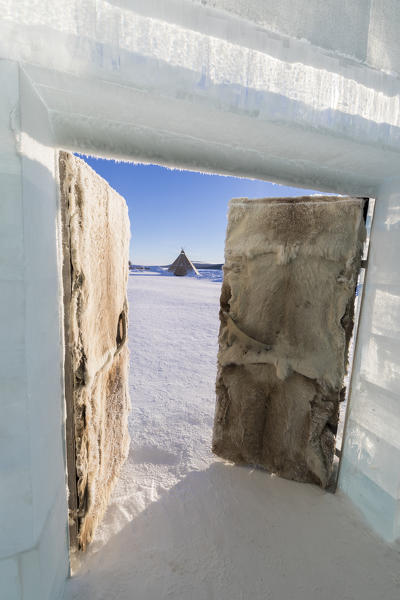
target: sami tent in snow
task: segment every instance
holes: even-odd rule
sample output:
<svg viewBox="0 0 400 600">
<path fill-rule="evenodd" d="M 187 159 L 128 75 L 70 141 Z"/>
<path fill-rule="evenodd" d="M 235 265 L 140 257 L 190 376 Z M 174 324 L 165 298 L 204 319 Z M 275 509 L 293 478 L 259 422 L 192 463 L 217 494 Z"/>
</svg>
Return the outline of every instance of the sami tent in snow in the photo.
<svg viewBox="0 0 400 600">
<path fill-rule="evenodd" d="M 196 268 L 190 260 L 186 255 L 182 248 L 181 252 L 173 263 L 169 266 L 168 271 L 173 272 L 177 276 L 186 276 L 189 272 L 193 271 L 196 275 L 200 275 L 199 274 Z"/>
</svg>

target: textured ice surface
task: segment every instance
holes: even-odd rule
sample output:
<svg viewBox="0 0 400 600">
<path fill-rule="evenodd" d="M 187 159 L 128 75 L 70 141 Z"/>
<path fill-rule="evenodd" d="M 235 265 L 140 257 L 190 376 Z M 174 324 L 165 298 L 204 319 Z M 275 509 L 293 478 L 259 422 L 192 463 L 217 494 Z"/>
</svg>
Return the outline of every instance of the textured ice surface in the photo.
<svg viewBox="0 0 400 600">
<path fill-rule="evenodd" d="M 240 1 L 194 2 L 112 2 L 101 0 L 71 1 L 36 4 L 23 0 L 19 3 L 3 1 L 0 54 L 20 62 L 49 109 L 56 145 L 118 158 L 158 162 L 210 171 L 253 176 L 317 189 L 369 195 L 385 177 L 397 174 L 399 143 L 399 80 L 389 73 L 398 69 L 398 48 L 395 34 L 400 15 L 390 2 L 384 10 L 376 0 L 371 7 L 355 5 L 344 9 L 342 3 L 288 2 L 245 3 Z M 385 72 L 376 70 L 385 64 Z"/>
<path fill-rule="evenodd" d="M 28 398 L 35 410 L 24 411 L 25 424 L 32 433 L 47 420 L 46 433 L 27 449 L 22 468 L 32 470 L 35 504 L 34 517 L 25 512 L 19 528 L 13 528 L 14 518 L 6 521 L 11 530 L 4 555 L 29 547 L 24 540 L 39 533 L 63 487 L 59 403 L 50 401 L 60 396 L 60 362 L 55 348 L 60 348 L 55 242 L 56 202 L 45 180 L 52 171 L 39 150 L 42 144 L 126 159 L 149 161 L 209 171 L 256 177 L 316 189 L 361 195 L 378 195 L 379 212 L 373 242 L 377 250 L 367 286 L 365 318 L 360 327 L 362 361 L 356 361 L 355 407 L 368 407 L 369 416 L 379 403 L 387 412 L 384 419 L 368 419 L 372 435 L 360 433 L 354 421 L 352 460 L 346 472 L 347 491 L 359 505 L 370 509 L 370 521 L 379 527 L 382 512 L 378 493 L 369 496 L 376 477 L 385 475 L 374 466 L 375 429 L 393 439 L 399 418 L 398 341 L 390 334 L 371 333 L 371 326 L 379 330 L 378 314 L 385 313 L 385 296 L 381 295 L 375 306 L 375 288 L 392 295 L 387 307 L 392 322 L 398 322 L 399 182 L 393 181 L 390 196 L 379 186 L 399 173 L 400 134 L 399 129 L 399 4 L 396 0 L 344 1 L 268 0 L 168 0 L 81 0 L 43 2 L 1 0 L 0 57 L 19 63 L 6 63 L 2 98 L 1 139 L 6 218 L 11 220 L 1 296 L 13 345 L 4 349 L 2 363 L 6 394 L 21 408 Z M 5 290 L 13 285 L 16 298 L 21 298 L 18 281 L 10 282 L 10 272 L 27 277 L 25 310 Z M 6 488 L 15 507 L 26 495 L 12 496 L 30 481 L 19 476 Z M 27 324 L 27 343 L 36 349 L 39 338 L 42 352 L 25 352 L 15 336 Z M 19 370 L 21 351 L 31 364 L 28 381 Z M 400 535 L 399 504 L 392 504 L 392 525 Z M 380 386 L 373 364 L 377 357 L 386 377 Z M 24 153 L 28 153 L 22 172 L 16 151 Z M 365 480 L 358 478 L 357 464 L 362 465 Z M 22 188 L 24 220 L 19 219 Z M 45 449 L 49 449 L 46 461 L 40 461 Z"/>
</svg>

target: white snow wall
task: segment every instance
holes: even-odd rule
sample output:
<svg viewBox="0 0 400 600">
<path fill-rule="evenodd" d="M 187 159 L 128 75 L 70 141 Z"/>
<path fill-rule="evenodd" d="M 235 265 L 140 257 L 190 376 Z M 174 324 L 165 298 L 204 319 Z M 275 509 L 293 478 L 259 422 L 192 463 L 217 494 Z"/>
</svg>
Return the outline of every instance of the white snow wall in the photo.
<svg viewBox="0 0 400 600">
<path fill-rule="evenodd" d="M 400 6 L 392 0 L 325 1 L 286 0 L 280 4 L 272 0 L 214 0 L 202 3 L 190 0 L 74 0 L 33 3 L 29 0 L 1 0 L 0 55 L 21 62 L 47 107 L 56 142 L 66 149 L 125 159 L 136 159 L 201 170 L 257 177 L 316 189 L 361 196 L 373 195 L 384 178 L 397 175 L 400 146 L 400 65 L 397 33 L 400 23 Z"/>
<path fill-rule="evenodd" d="M 49 142 L 49 128 L 47 111 L 16 63 L 0 60 L 0 151 L 0 326 L 1 330 L 0 371 L 1 434 L 0 443 L 0 597 L 9 600 L 45 600 L 59 598 L 68 572 L 67 514 L 64 444 L 62 367 L 63 361 L 60 303 L 60 285 L 58 189 L 56 183 L 56 154 Z"/>
<path fill-rule="evenodd" d="M 58 292 L 57 247 L 58 208 L 54 174 L 54 147 L 126 159 L 152 161 L 189 168 L 249 176 L 349 195 L 377 197 L 363 314 L 361 318 L 349 431 L 340 483 L 376 530 L 388 539 L 399 539 L 400 473 L 390 468 L 397 455 L 400 414 L 399 287 L 396 258 L 400 253 L 400 181 L 398 177 L 400 153 L 400 45 L 399 41 L 400 5 L 396 0 L 336 1 L 208 0 L 76 0 L 62 1 L 0 0 L 1 113 L 0 118 L 1 236 L 0 240 L 1 400 L 4 415 L 0 473 L 7 485 L 2 487 L 0 577 L 7 598 L 20 598 L 30 590 L 30 598 L 56 598 L 67 568 L 64 468 L 62 452 L 61 318 Z M 384 368 L 378 376 L 373 369 L 375 357 Z M 365 419 L 375 411 L 381 418 Z"/>
<path fill-rule="evenodd" d="M 396 0 L 326 0 L 281 0 L 277 2 L 262 0 L 191 0 L 192 2 L 219 9 L 242 19 L 248 20 L 271 31 L 293 38 L 304 40 L 327 51 L 333 51 L 347 57 L 352 57 L 377 69 L 399 73 L 400 54 L 396 38 L 398 34 L 399 14 Z"/>
<path fill-rule="evenodd" d="M 388 541 L 400 541 L 400 315 L 400 180 L 393 179 L 382 186 L 377 197 L 371 237 L 366 281 L 354 363 L 349 417 L 345 435 L 339 482 L 339 486 L 362 511 L 373 528 Z"/>
</svg>

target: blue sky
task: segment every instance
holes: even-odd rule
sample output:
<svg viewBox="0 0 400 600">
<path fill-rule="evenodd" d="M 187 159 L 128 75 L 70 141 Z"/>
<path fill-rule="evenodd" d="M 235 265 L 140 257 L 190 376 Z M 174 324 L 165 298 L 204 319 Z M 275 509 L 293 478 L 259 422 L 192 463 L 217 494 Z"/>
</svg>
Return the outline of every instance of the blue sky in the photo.
<svg viewBox="0 0 400 600">
<path fill-rule="evenodd" d="M 209 262 L 223 262 L 227 210 L 229 200 L 234 197 L 247 197 L 252 198 L 272 196 L 287 196 L 304 195 L 313 191 L 285 187 L 263 181 L 203 174 L 189 171 L 170 170 L 160 166 L 125 163 L 119 163 L 115 161 L 81 156 L 94 170 L 110 183 L 112 187 L 127 200 L 131 225 L 131 238 L 130 257 L 132 262 L 138 264 L 168 264 L 172 262 L 183 247 L 192 260 L 201 260 Z"/>
</svg>

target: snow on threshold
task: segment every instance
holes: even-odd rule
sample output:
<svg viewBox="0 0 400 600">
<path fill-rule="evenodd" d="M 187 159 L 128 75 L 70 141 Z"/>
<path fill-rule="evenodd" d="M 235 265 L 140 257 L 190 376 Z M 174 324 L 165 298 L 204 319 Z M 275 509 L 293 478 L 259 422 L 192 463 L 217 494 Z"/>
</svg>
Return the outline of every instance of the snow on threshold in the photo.
<svg viewBox="0 0 400 600">
<path fill-rule="evenodd" d="M 134 272 L 129 277 L 131 373 L 130 382 L 132 409 L 130 419 L 131 449 L 105 518 L 89 551 L 80 566 L 74 565 L 78 575 L 68 581 L 65 600 L 158 600 L 162 599 L 197 600 L 337 600 L 345 598 L 369 600 L 399 600 L 399 555 L 368 532 L 345 498 L 331 495 L 314 486 L 285 481 L 256 470 L 227 464 L 212 455 L 210 451 L 214 408 L 220 283 L 206 277 L 163 277 L 162 273 Z"/>
</svg>

